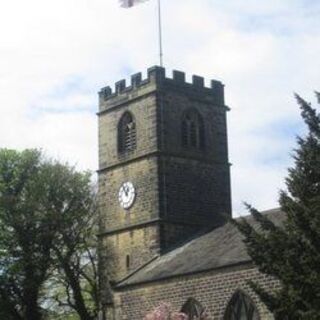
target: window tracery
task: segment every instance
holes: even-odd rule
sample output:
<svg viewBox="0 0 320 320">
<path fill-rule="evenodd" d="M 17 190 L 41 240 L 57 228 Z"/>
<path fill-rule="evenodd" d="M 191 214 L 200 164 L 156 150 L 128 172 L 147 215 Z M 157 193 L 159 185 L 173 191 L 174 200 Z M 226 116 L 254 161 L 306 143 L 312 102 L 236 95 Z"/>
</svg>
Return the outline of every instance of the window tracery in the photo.
<svg viewBox="0 0 320 320">
<path fill-rule="evenodd" d="M 260 318 L 257 310 L 255 306 L 255 305 L 250 297 L 242 292 L 243 291 L 237 290 L 229 302 L 224 316 L 224 320 L 259 320 Z"/>
<path fill-rule="evenodd" d="M 118 149 L 119 153 L 126 153 L 135 150 L 137 142 L 136 139 L 136 124 L 132 115 L 130 112 L 126 112 L 121 118 L 118 125 Z"/>
<path fill-rule="evenodd" d="M 194 109 L 189 109 L 184 115 L 182 121 L 182 131 L 181 135 L 182 145 L 184 148 L 188 148 L 202 150 L 205 148 L 204 129 L 204 125 L 203 120 L 200 114 Z"/>
<path fill-rule="evenodd" d="M 188 319 L 191 320 L 204 320 L 208 319 L 208 316 L 206 310 L 202 305 L 200 302 L 193 298 L 189 298 L 182 307 L 181 310 L 181 312 L 188 316 Z"/>
</svg>

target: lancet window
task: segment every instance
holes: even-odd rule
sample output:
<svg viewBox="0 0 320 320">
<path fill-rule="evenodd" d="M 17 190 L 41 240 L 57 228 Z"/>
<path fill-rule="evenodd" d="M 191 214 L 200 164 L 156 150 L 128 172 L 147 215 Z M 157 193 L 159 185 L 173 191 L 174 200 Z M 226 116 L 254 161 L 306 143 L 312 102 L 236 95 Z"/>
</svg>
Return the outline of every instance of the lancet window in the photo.
<svg viewBox="0 0 320 320">
<path fill-rule="evenodd" d="M 257 310 L 255 305 L 250 297 L 241 291 L 239 290 L 235 292 L 235 293 L 232 297 L 229 302 L 225 313 L 224 320 L 259 320 L 260 318 Z"/>
</svg>

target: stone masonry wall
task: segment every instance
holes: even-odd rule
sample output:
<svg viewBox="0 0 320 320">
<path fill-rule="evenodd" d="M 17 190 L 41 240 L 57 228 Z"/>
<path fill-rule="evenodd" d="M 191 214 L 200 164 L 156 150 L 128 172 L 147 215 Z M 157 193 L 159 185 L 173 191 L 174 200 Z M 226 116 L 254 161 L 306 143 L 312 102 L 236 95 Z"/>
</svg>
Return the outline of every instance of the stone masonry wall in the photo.
<svg viewBox="0 0 320 320">
<path fill-rule="evenodd" d="M 103 252 L 108 255 L 105 260 L 109 262 L 104 268 L 109 270 L 111 279 L 118 280 L 125 276 L 151 259 L 155 254 L 159 253 L 160 244 L 159 233 L 159 226 L 154 225 L 148 225 L 136 226 L 140 224 L 147 223 L 158 218 L 158 209 L 159 205 L 157 193 L 158 193 L 158 181 L 157 164 L 156 159 L 151 157 L 132 163 L 128 166 L 124 165 L 100 175 L 100 209 L 102 213 L 100 222 L 101 234 L 105 234 L 103 242 L 104 248 Z M 119 205 L 118 198 L 118 192 L 121 184 L 126 181 L 131 181 L 134 185 L 136 189 L 136 198 L 133 206 L 126 211 Z M 131 260 L 128 268 L 126 259 Z"/>
<path fill-rule="evenodd" d="M 100 209 L 103 213 L 103 224 L 105 232 L 121 228 L 125 228 L 137 224 L 148 222 L 153 219 L 155 219 L 159 216 L 158 209 L 159 205 L 158 196 L 158 173 L 157 162 L 155 156 L 145 159 L 121 166 L 100 175 L 99 179 L 100 197 Z M 134 204 L 131 208 L 124 210 L 120 205 L 118 199 L 118 194 L 120 186 L 127 181 L 132 182 L 135 187 L 136 197 Z"/>
<path fill-rule="evenodd" d="M 130 85 L 126 85 L 125 80 L 117 81 L 114 92 L 109 86 L 100 90 L 99 97 L 99 181 L 100 241 L 101 273 L 109 270 L 111 280 L 118 280 L 149 261 L 154 255 L 183 240 L 187 239 L 201 227 L 205 227 L 217 221 L 217 212 L 230 212 L 230 183 L 227 145 L 226 118 L 227 108 L 224 104 L 223 85 L 218 81 L 212 81 L 209 89 L 204 84 L 204 79 L 193 75 L 191 83 L 187 83 L 183 72 L 174 71 L 172 79 L 166 77 L 164 68 L 157 67 L 148 69 L 147 78 L 143 80 L 140 73 L 132 75 Z M 202 116 L 205 124 L 206 150 L 202 152 L 181 149 L 181 116 L 190 107 L 197 109 Z M 130 112 L 136 124 L 136 148 L 128 153 L 118 153 L 118 123 L 125 112 Z M 136 189 L 136 198 L 132 207 L 128 210 L 121 209 L 118 199 L 118 194 L 121 183 L 131 181 Z M 108 262 L 112 267 L 106 267 Z"/>
<path fill-rule="evenodd" d="M 167 302 L 171 304 L 174 310 L 179 310 L 188 298 L 192 297 L 196 299 L 207 309 L 210 320 L 222 320 L 228 303 L 234 293 L 239 289 L 248 294 L 257 307 L 261 320 L 271 320 L 273 317 L 259 299 L 252 291 L 246 282 L 249 279 L 258 282 L 267 288 L 274 289 L 278 287 L 278 282 L 260 273 L 254 268 L 250 266 L 228 268 L 219 271 L 181 277 L 169 280 L 164 280 L 160 282 L 147 284 L 129 288 L 123 289 L 115 294 L 116 309 L 115 316 L 115 320 L 142 320 L 147 313 L 162 302 Z"/>
<path fill-rule="evenodd" d="M 119 232 L 108 236 L 104 238 L 102 243 L 104 250 L 101 250 L 102 257 L 104 264 L 102 272 L 108 272 L 107 278 L 111 279 L 114 281 L 118 281 L 146 263 L 159 254 L 159 227 L 156 225 L 152 226 L 146 226 L 142 228 L 138 228 L 127 231 Z"/>
<path fill-rule="evenodd" d="M 157 137 L 156 114 L 156 109 L 155 94 L 148 95 L 122 105 L 111 110 L 103 113 L 99 117 L 99 168 L 102 169 L 110 167 L 114 165 L 118 165 L 127 160 L 136 158 L 153 152 L 157 150 Z M 118 154 L 118 130 L 117 130 L 119 121 L 123 114 L 128 111 L 132 113 L 136 124 L 137 144 L 137 148 L 128 155 L 124 156 Z"/>
<path fill-rule="evenodd" d="M 166 157 L 162 164 L 160 177 L 165 176 L 165 188 L 162 188 L 161 197 L 165 199 L 164 204 L 168 204 L 166 208 L 162 210 L 164 218 L 172 221 L 197 225 L 202 227 L 216 226 L 221 224 L 222 218 L 220 214 L 228 215 L 230 211 L 229 167 L 228 164 L 212 164 L 196 160 L 172 157 Z"/>
<path fill-rule="evenodd" d="M 187 158 L 197 158 L 210 163 L 228 163 L 227 132 L 226 117 L 227 107 L 223 105 L 217 105 L 217 103 L 211 96 L 204 93 L 201 95 L 197 92 L 187 90 L 181 91 L 175 91 L 175 88 L 169 88 L 161 92 L 159 103 L 159 108 L 163 109 L 159 117 L 163 117 L 163 127 L 159 126 L 162 130 L 161 135 L 163 135 L 163 145 L 162 150 L 168 153 L 178 155 Z M 181 134 L 182 130 L 182 120 L 185 112 L 192 109 L 197 111 L 203 120 L 204 130 L 204 151 L 190 148 L 184 148 L 182 144 Z"/>
<path fill-rule="evenodd" d="M 223 86 L 219 82 L 220 94 L 218 100 L 215 96 L 201 88 L 197 90 L 195 84 L 191 89 L 179 85 L 179 81 L 184 84 L 184 73 L 177 72 L 175 82 L 163 82 L 158 98 L 158 117 L 159 143 L 160 149 L 163 153 L 159 158 L 159 172 L 161 217 L 173 222 L 205 227 L 211 225 L 218 225 L 222 223 L 219 214 L 231 215 L 231 204 L 230 179 L 228 153 L 226 115 L 228 108 L 224 105 Z M 186 110 L 196 110 L 203 120 L 204 132 L 204 149 L 184 147 L 182 141 L 182 120 Z"/>
<path fill-rule="evenodd" d="M 124 80 L 117 82 L 115 93 L 108 86 L 100 92 L 99 111 L 99 198 L 100 220 L 100 274 L 109 273 L 108 277 L 113 281 L 117 281 L 148 261 L 159 251 L 160 244 L 159 235 L 159 227 L 151 222 L 159 217 L 158 182 L 158 173 L 157 160 L 153 153 L 157 150 L 156 95 L 155 97 L 156 83 L 150 71 L 148 79 L 142 82 L 141 74 L 133 75 L 130 88 L 126 87 Z M 136 148 L 129 153 L 118 153 L 118 125 L 121 118 L 126 112 L 130 112 L 135 122 L 136 128 Z M 132 182 L 135 188 L 136 196 L 133 206 L 126 210 L 121 207 L 118 200 L 119 187 L 126 181 Z"/>
</svg>

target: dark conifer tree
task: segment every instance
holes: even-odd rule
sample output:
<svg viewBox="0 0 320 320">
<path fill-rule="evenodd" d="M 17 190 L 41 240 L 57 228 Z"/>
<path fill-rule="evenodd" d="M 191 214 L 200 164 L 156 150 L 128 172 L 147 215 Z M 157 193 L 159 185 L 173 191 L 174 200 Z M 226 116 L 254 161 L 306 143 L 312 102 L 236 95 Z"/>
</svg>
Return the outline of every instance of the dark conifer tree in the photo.
<svg viewBox="0 0 320 320">
<path fill-rule="evenodd" d="M 281 288 L 272 292 L 267 291 L 256 283 L 250 282 L 251 286 L 274 315 L 276 319 L 320 319 L 320 117 L 319 112 L 303 99 L 296 94 L 297 101 L 301 109 L 301 115 L 308 130 L 305 136 L 297 138 L 298 147 L 293 151 L 294 165 L 289 170 L 286 180 L 287 190 L 280 193 L 280 206 L 286 218 L 281 226 L 275 224 L 251 206 L 248 207 L 253 217 L 258 223 L 259 228 L 254 228 L 247 220 L 243 219 L 234 222 L 244 236 L 248 251 L 254 263 L 260 271 L 279 280 Z M 317 101 L 320 105 L 320 94 L 316 92 Z"/>
</svg>

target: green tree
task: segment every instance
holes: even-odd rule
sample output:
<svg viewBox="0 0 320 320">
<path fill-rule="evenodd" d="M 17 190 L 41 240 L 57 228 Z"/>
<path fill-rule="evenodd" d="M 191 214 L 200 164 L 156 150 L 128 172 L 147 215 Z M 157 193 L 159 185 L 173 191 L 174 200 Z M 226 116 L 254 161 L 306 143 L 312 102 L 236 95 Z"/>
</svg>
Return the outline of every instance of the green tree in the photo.
<svg viewBox="0 0 320 320">
<path fill-rule="evenodd" d="M 97 220 L 97 210 L 95 192 L 90 183 L 90 174 L 80 174 L 72 171 L 64 165 L 57 165 L 55 169 L 55 176 L 60 176 L 59 182 L 61 185 L 58 192 L 53 199 L 56 204 L 56 209 L 58 216 L 63 217 L 59 222 L 59 227 L 57 231 L 57 238 L 53 245 L 54 262 L 55 272 L 49 282 L 56 285 L 58 292 L 52 296 L 57 304 L 65 311 L 72 310 L 76 312 L 81 320 L 91 320 L 97 318 L 98 308 L 98 289 L 97 284 L 98 280 L 97 263 L 97 243 L 96 238 L 98 225 Z"/>
<path fill-rule="evenodd" d="M 47 170 L 41 166 L 41 156 L 39 152 L 30 150 L 21 153 L 10 150 L 1 150 L 0 155 L 0 218 L 1 236 L 0 241 L 1 253 L 0 268 L 1 272 L 0 279 L 0 295 L 5 308 L 14 319 L 29 319 L 36 320 L 41 319 L 42 315 L 39 303 L 41 286 L 47 279 L 51 261 L 51 248 L 54 238 L 56 227 L 53 222 L 52 211 L 42 214 L 47 206 L 47 187 Z"/>
<path fill-rule="evenodd" d="M 95 267 L 96 262 L 93 239 L 94 228 L 88 223 L 93 221 L 95 202 L 89 173 L 78 173 L 70 166 L 45 158 L 39 150 L 27 150 L 20 152 L 3 148 L 0 152 L 0 302 L 1 312 L 6 319 L 21 320 L 41 320 L 48 317 L 48 299 L 50 290 L 45 290 L 45 285 L 53 284 L 57 278 L 63 279 L 62 288 L 66 293 L 66 300 L 74 309 L 82 320 L 91 320 L 96 313 L 97 298 L 95 280 L 96 276 Z"/>
<path fill-rule="evenodd" d="M 301 110 L 301 114 L 308 130 L 305 136 L 297 138 L 298 147 L 293 152 L 294 166 L 290 168 L 286 180 L 287 191 L 280 192 L 280 206 L 286 217 L 282 226 L 276 225 L 265 216 L 255 209 L 249 206 L 248 207 L 254 218 L 258 223 L 259 228 L 253 228 L 251 224 L 244 219 L 234 222 L 244 236 L 244 240 L 247 246 L 248 252 L 253 261 L 260 271 L 279 280 L 281 288 L 270 293 L 256 283 L 249 283 L 274 315 L 276 319 L 320 319 L 320 313 L 320 172 L 320 115 L 312 106 L 299 96 L 295 95 Z M 317 101 L 320 105 L 320 94 L 316 92 Z"/>
</svg>

